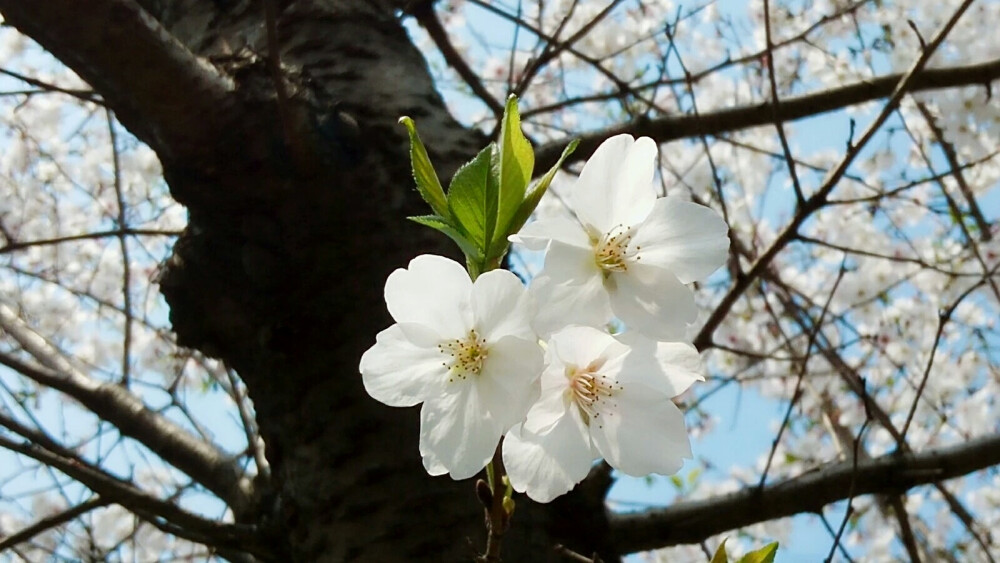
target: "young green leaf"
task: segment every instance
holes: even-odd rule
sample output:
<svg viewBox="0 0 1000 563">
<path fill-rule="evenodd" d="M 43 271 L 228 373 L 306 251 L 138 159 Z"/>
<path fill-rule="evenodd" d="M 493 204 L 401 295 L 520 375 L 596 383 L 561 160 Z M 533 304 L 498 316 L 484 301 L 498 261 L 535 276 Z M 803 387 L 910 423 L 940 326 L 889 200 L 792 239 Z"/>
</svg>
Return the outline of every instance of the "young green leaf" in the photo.
<svg viewBox="0 0 1000 563">
<path fill-rule="evenodd" d="M 408 132 L 410 141 L 410 156 L 413 175 L 419 192 L 424 201 L 428 203 L 434 212 L 442 216 L 448 216 L 448 208 L 446 198 L 442 187 L 424 146 L 419 137 L 413 119 L 403 115 L 398 122 L 405 126 Z"/>
<path fill-rule="evenodd" d="M 429 227 L 445 234 L 455 242 L 470 261 L 481 262 L 482 258 L 480 251 L 472 241 L 471 241 L 445 218 L 435 215 L 429 215 L 425 216 L 416 216 L 408 217 L 408 219 L 422 225 Z"/>
<path fill-rule="evenodd" d="M 710 563 L 728 563 L 728 556 L 725 547 L 728 538 L 724 538 L 722 542 L 721 542 L 712 558 Z"/>
<path fill-rule="evenodd" d="M 579 140 L 574 139 L 566 147 L 558 160 L 549 171 L 532 186 L 521 204 L 517 210 L 504 235 L 502 242 L 506 242 L 506 237 L 517 233 L 524 225 L 538 204 L 564 161 L 577 147 Z"/>
<path fill-rule="evenodd" d="M 480 251 L 480 256 L 485 255 L 485 248 L 496 222 L 496 209 L 495 182 L 491 182 L 491 162 L 494 144 L 492 144 L 484 149 L 471 161 L 462 166 L 455 174 L 449 187 L 447 200 L 448 206 L 458 228 L 468 235 L 468 240 L 472 241 Z"/>
<path fill-rule="evenodd" d="M 499 142 L 500 153 L 499 166 L 499 203 L 497 235 L 506 238 L 506 229 L 523 201 L 526 187 L 531 179 L 534 167 L 534 155 L 532 147 L 522 131 L 516 96 L 512 94 L 507 101 L 501 127 Z"/>
<path fill-rule="evenodd" d="M 748 553 L 741 558 L 737 563 L 773 563 L 778 547 L 778 542 L 773 542 L 758 550 Z"/>
</svg>

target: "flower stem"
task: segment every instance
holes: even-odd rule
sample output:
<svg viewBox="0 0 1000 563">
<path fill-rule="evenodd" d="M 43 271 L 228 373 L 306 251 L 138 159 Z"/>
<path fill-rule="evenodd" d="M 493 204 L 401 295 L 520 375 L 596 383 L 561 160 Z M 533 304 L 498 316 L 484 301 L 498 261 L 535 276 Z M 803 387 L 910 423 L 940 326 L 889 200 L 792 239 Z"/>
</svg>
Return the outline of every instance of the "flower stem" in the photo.
<svg viewBox="0 0 1000 563">
<path fill-rule="evenodd" d="M 505 472 L 502 460 L 502 438 L 494 453 L 493 458 L 487 468 L 489 483 L 492 494 L 490 505 L 486 507 L 487 533 L 488 531 L 486 550 L 484 554 L 478 558 L 480 563 L 497 563 L 501 561 L 500 556 L 502 537 L 509 525 L 510 515 L 504 505 L 504 500 L 507 495 L 507 487 L 504 481 Z"/>
</svg>

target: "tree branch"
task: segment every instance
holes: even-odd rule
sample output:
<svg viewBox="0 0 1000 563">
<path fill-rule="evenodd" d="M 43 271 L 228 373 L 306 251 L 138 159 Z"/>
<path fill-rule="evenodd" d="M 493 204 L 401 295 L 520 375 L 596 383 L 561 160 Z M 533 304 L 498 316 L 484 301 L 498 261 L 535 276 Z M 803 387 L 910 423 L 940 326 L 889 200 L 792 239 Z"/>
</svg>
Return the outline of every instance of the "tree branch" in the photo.
<svg viewBox="0 0 1000 563">
<path fill-rule="evenodd" d="M 761 522 L 808 512 L 819 513 L 825 505 L 848 498 L 852 488 L 855 496 L 867 494 L 901 493 L 914 487 L 962 476 L 1000 463 L 1000 433 L 956 445 L 932 449 L 918 454 L 890 455 L 856 463 L 849 460 L 762 488 L 752 486 L 736 492 L 704 500 L 679 503 L 669 507 L 640 513 L 613 515 L 610 523 L 614 544 L 623 553 L 627 553 L 701 541 L 715 534 Z"/>
<path fill-rule="evenodd" d="M 120 228 L 110 230 L 77 234 L 45 239 L 41 239 L 26 241 L 17 241 L 10 238 L 8 243 L 0 247 L 0 255 L 6 254 L 32 247 L 57 245 L 63 243 L 112 237 L 135 236 L 154 236 L 177 237 L 181 235 L 183 231 L 177 231 L 153 229 Z"/>
<path fill-rule="evenodd" d="M 431 2 L 422 2 L 412 8 L 412 13 L 418 22 L 427 32 L 438 48 L 446 62 L 452 67 L 473 92 L 490 110 L 498 121 L 504 112 L 504 105 L 491 94 L 475 71 L 471 69 L 466 61 L 452 43 L 446 31 L 438 17 Z"/>
<path fill-rule="evenodd" d="M 159 456 L 185 473 L 227 502 L 237 515 L 250 506 L 252 493 L 250 483 L 243 477 L 239 466 L 212 445 L 196 438 L 163 416 L 147 408 L 144 403 L 121 386 L 94 380 L 79 371 L 65 358 L 60 355 L 40 336 L 24 324 L 7 306 L 0 304 L 0 327 L 43 365 L 33 366 L 8 355 L 0 354 L 0 363 L 42 385 L 50 387 L 71 397 L 103 419 L 116 426 L 121 434 L 137 440 Z"/>
<path fill-rule="evenodd" d="M 862 82 L 809 94 L 782 99 L 776 113 L 770 101 L 748 106 L 742 106 L 693 115 L 675 116 L 624 124 L 581 136 L 577 150 L 568 158 L 567 162 L 586 160 L 606 138 L 623 133 L 629 133 L 635 136 L 648 136 L 661 143 L 701 135 L 715 135 L 752 127 L 772 124 L 776 119 L 784 122 L 796 120 L 891 96 L 906 73 L 888 75 Z M 910 92 L 987 84 L 1000 79 L 1000 58 L 980 64 L 923 70 L 914 76 L 908 87 Z M 540 146 L 536 153 L 536 168 L 545 169 L 555 164 L 565 145 L 564 140 Z"/>
<path fill-rule="evenodd" d="M 35 40 L 71 68 L 98 91 L 127 127 L 156 150 L 161 157 L 196 156 L 214 145 L 204 143 L 204 139 L 217 137 L 219 128 L 228 122 L 234 108 L 233 82 L 187 49 L 134 0 L 91 0 L 84 8 L 78 0 L 50 0 L 26 2 L 22 0 L 0 0 L 0 10 L 7 22 Z"/>
</svg>

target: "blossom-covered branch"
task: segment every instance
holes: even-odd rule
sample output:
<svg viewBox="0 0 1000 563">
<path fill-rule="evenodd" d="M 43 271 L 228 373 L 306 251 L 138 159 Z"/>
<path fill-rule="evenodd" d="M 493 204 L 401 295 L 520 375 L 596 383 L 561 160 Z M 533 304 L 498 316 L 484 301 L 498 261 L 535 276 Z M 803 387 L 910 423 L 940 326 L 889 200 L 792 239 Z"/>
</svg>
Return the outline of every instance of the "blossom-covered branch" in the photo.
<svg viewBox="0 0 1000 563">
<path fill-rule="evenodd" d="M 736 492 L 703 500 L 677 503 L 669 507 L 638 513 L 616 515 L 610 520 L 615 543 L 622 553 L 627 553 L 686 543 L 697 543 L 715 534 L 756 523 L 802 513 L 819 513 L 828 504 L 848 498 L 853 490 L 854 496 L 892 491 L 902 492 L 918 486 L 962 476 L 1000 463 L 1000 434 L 994 434 L 957 445 L 932 449 L 916 454 L 889 454 L 867 461 L 846 461 L 762 488 L 748 487 Z"/>
<path fill-rule="evenodd" d="M 777 119 L 784 122 L 793 121 L 876 100 L 890 96 L 905 73 L 893 74 L 809 94 L 787 97 L 782 100 L 777 112 L 772 111 L 771 103 L 763 103 L 703 112 L 697 115 L 668 116 L 618 125 L 581 136 L 579 148 L 568 160 L 579 161 L 588 158 L 603 140 L 611 136 L 624 133 L 640 136 L 648 136 L 661 143 L 703 135 L 716 135 L 768 124 Z M 912 92 L 981 85 L 988 89 L 990 84 L 1000 79 L 1000 58 L 981 63 L 941 68 L 925 69 L 915 74 L 908 88 Z M 540 166 L 547 167 L 556 161 L 564 143 L 556 142 L 540 147 L 535 153 Z"/>
<path fill-rule="evenodd" d="M 258 546 L 251 546 L 249 542 L 253 537 L 253 528 L 243 525 L 222 523 L 207 519 L 187 511 L 143 491 L 131 483 L 115 477 L 94 466 L 73 459 L 69 459 L 31 442 L 19 443 L 0 435 L 0 447 L 29 457 L 61 471 L 107 499 L 123 506 L 156 527 L 180 537 L 208 545 L 218 545 L 224 550 L 231 551 L 238 546 L 242 549 L 254 550 L 258 553 L 266 553 Z"/>
<path fill-rule="evenodd" d="M 118 428 L 122 434 L 134 438 L 225 500 L 237 512 L 249 506 L 250 488 L 239 467 L 213 445 L 199 440 L 165 417 L 147 408 L 142 401 L 119 386 L 95 380 L 75 369 L 72 363 L 54 349 L 4 305 L 0 303 L 0 327 L 38 361 L 41 365 L 32 365 L 9 354 L 0 354 L 0 364 L 5 366 L 41 384 L 60 391 L 71 397 Z"/>
</svg>

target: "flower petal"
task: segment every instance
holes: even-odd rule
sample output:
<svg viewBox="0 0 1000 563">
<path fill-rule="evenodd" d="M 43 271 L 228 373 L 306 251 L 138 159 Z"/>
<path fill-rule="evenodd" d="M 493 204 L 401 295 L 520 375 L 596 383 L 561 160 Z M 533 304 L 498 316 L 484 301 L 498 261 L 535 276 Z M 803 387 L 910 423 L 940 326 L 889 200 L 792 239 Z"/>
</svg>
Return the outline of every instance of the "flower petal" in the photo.
<svg viewBox="0 0 1000 563">
<path fill-rule="evenodd" d="M 421 255 L 411 260 L 407 269 L 397 269 L 386 279 L 385 298 L 390 314 L 399 323 L 421 324 L 436 330 L 442 338 L 460 338 L 466 335 L 472 324 L 470 297 L 472 283 L 464 268 L 455 261 L 437 255 Z"/>
<path fill-rule="evenodd" d="M 494 342 L 508 335 L 533 341 L 538 338 L 530 326 L 534 313 L 534 306 L 530 295 L 518 277 L 507 270 L 494 270 L 481 274 L 472 286 L 471 298 L 475 329 L 482 338 Z"/>
<path fill-rule="evenodd" d="M 604 331 L 586 326 L 570 326 L 552 335 L 549 344 L 552 354 L 562 365 L 583 368 L 598 360 L 603 365 L 609 365 L 629 353 L 629 348 Z M 605 372 L 603 368 L 598 371 Z"/>
<path fill-rule="evenodd" d="M 547 253 L 543 270 L 532 282 L 529 289 L 538 308 L 534 325 L 535 330 L 543 337 L 570 324 L 602 327 L 612 319 L 611 305 L 603 283 L 603 276 L 594 259 L 593 251 L 570 246 L 553 241 Z"/>
<path fill-rule="evenodd" d="M 490 345 L 487 359 L 484 363 L 483 370 L 475 380 L 475 384 L 479 386 L 480 396 L 484 405 L 505 431 L 515 424 L 522 421 L 532 404 L 538 397 L 539 389 L 537 382 L 543 368 L 544 354 L 536 339 L 528 340 L 508 336 Z"/>
<path fill-rule="evenodd" d="M 530 406 L 523 424 L 527 431 L 534 433 L 544 433 L 565 416 L 567 411 L 574 407 L 566 392 L 568 388 L 566 384 L 560 385 L 558 379 L 550 377 L 551 372 L 547 370 L 543 378 L 548 381 L 542 386 L 539 398 Z M 553 374 L 564 381 L 568 381 L 562 374 Z"/>
<path fill-rule="evenodd" d="M 611 307 L 615 315 L 624 322 L 629 329 L 637 331 L 653 339 L 664 341 L 675 341 L 684 339 L 687 325 L 696 320 L 698 312 L 692 291 L 681 283 L 672 273 L 664 269 L 633 262 L 627 271 L 614 273 L 604 282 L 610 296 Z"/>
<path fill-rule="evenodd" d="M 604 233 L 619 224 L 630 226 L 641 222 L 649 213 L 657 197 L 652 183 L 658 150 L 655 142 L 646 137 L 635 140 L 630 135 L 622 134 L 608 139 L 601 144 L 585 165 L 578 180 L 570 193 L 572 208 L 585 223 Z"/>
<path fill-rule="evenodd" d="M 629 475 L 642 476 L 652 473 L 673 474 L 683 466 L 683 458 L 693 457 L 682 413 L 666 396 L 653 393 L 641 386 L 625 386 L 614 398 L 617 408 L 614 413 L 603 413 L 600 425 L 590 424 L 591 436 L 601 454 L 611 466 Z"/>
<path fill-rule="evenodd" d="M 578 409 L 572 408 L 543 434 L 531 433 L 518 426 L 508 433 L 503 443 L 503 460 L 513 489 L 525 493 L 536 502 L 548 502 L 569 491 L 587 476 L 594 459 L 587 428 L 580 416 Z"/>
<path fill-rule="evenodd" d="M 420 449 L 425 468 L 432 475 L 450 473 L 453 479 L 465 479 L 478 473 L 491 459 L 502 434 L 501 426 L 482 404 L 479 386 L 467 379 L 452 383 L 455 387 L 448 392 L 426 400 L 421 410 Z"/>
<path fill-rule="evenodd" d="M 436 347 L 438 336 L 432 331 L 420 325 L 405 325 L 395 324 L 380 332 L 376 338 L 376 344 L 363 354 L 359 366 L 366 391 L 375 399 L 390 406 L 403 407 L 412 406 L 439 392 L 443 384 L 447 380 L 448 368 L 442 364 L 443 357 Z"/>
<path fill-rule="evenodd" d="M 686 391 L 695 381 L 704 381 L 704 366 L 697 350 L 693 345 L 683 342 L 657 342 L 634 331 L 630 331 L 614 337 L 631 348 L 632 352 L 627 358 L 623 370 L 624 377 L 635 373 L 639 382 L 669 397 L 675 397 Z"/>
<path fill-rule="evenodd" d="M 591 244 L 585 229 L 578 220 L 565 217 L 554 217 L 545 219 L 540 219 L 527 224 L 516 234 L 509 237 L 510 242 L 521 244 L 531 250 L 544 250 L 548 243 L 553 240 L 581 248 L 590 248 Z"/>
<path fill-rule="evenodd" d="M 666 197 L 656 201 L 650 214 L 636 230 L 632 244 L 641 248 L 639 255 L 645 264 L 661 267 L 672 271 L 683 284 L 704 279 L 726 262 L 729 246 L 728 227 L 720 215 L 710 208 L 689 202 L 676 197 Z"/>
</svg>

